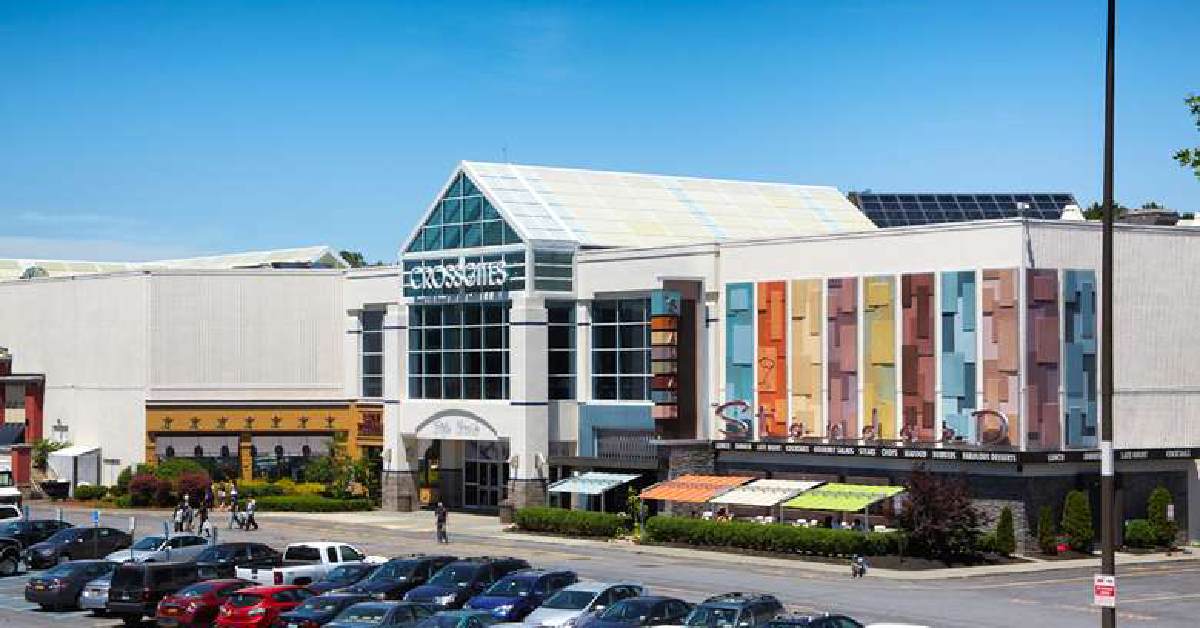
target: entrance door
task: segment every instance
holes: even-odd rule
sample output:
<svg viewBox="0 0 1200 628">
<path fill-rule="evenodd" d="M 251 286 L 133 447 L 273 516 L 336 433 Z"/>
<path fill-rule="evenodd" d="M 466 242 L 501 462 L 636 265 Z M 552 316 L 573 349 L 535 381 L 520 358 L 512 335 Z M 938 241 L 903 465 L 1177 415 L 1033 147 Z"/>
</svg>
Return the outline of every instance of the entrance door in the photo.
<svg viewBox="0 0 1200 628">
<path fill-rule="evenodd" d="M 506 498 L 508 472 L 509 444 L 504 441 L 467 441 L 464 450 L 463 500 L 464 508 L 497 509 L 500 502 Z"/>
</svg>

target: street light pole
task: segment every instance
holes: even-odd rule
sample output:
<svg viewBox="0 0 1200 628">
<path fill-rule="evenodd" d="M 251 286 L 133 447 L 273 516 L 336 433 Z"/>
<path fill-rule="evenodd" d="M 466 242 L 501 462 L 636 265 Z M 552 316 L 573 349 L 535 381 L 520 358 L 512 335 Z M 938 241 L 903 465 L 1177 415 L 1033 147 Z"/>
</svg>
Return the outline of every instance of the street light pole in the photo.
<svg viewBox="0 0 1200 628">
<path fill-rule="evenodd" d="M 1113 340 L 1113 228 L 1115 213 L 1113 194 L 1115 34 L 1116 0 L 1108 0 L 1106 63 L 1103 182 L 1101 347 L 1102 374 L 1101 379 L 1101 504 L 1102 528 L 1102 575 L 1115 576 L 1114 548 L 1115 544 L 1115 464 L 1113 446 L 1113 393 L 1114 389 Z M 1116 628 L 1116 608 L 1107 606 L 1101 608 L 1102 628 Z"/>
</svg>

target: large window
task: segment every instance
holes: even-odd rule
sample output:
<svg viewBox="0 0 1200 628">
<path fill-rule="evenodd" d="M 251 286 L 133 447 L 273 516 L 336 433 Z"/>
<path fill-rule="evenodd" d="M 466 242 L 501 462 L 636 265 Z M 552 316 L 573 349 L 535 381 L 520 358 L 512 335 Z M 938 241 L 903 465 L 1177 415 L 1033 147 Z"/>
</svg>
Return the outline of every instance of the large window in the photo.
<svg viewBox="0 0 1200 628">
<path fill-rule="evenodd" d="M 361 364 L 361 396 L 369 398 L 378 398 L 383 396 L 383 321 L 385 312 L 381 310 L 364 310 L 360 316 L 361 338 L 360 350 Z"/>
<path fill-rule="evenodd" d="M 547 364 L 548 384 L 548 398 L 552 400 L 569 400 L 575 398 L 575 348 L 576 342 L 575 305 L 571 302 L 548 302 L 547 306 L 548 318 L 548 360 Z"/>
<path fill-rule="evenodd" d="M 519 235 L 509 226 L 468 177 L 460 174 L 451 185 L 447 192 L 435 207 L 421 230 L 408 247 L 407 252 L 434 251 L 522 243 Z"/>
<path fill-rule="evenodd" d="M 593 303 L 592 314 L 592 348 L 593 398 L 604 400 L 649 400 L 648 390 L 650 353 L 649 342 L 650 333 L 649 314 L 650 309 L 648 297 L 616 300 L 598 300 Z"/>
<path fill-rule="evenodd" d="M 534 251 L 534 288 L 541 291 L 554 291 L 571 292 L 573 285 L 573 254 L 569 252 Z"/>
<path fill-rule="evenodd" d="M 408 387 L 410 399 L 509 399 L 508 302 L 464 303 L 411 306 L 409 320 Z"/>
</svg>

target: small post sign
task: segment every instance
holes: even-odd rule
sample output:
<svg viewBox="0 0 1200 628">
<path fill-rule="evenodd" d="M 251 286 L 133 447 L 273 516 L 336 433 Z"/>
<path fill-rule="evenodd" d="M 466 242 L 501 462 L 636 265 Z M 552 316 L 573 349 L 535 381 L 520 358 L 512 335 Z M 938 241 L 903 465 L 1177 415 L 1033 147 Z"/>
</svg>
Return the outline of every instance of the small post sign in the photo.
<svg viewBox="0 0 1200 628">
<path fill-rule="evenodd" d="M 1101 607 L 1115 608 L 1116 604 L 1116 583 L 1115 576 L 1109 575 L 1095 575 L 1093 586 L 1094 598 L 1093 605 Z"/>
</svg>

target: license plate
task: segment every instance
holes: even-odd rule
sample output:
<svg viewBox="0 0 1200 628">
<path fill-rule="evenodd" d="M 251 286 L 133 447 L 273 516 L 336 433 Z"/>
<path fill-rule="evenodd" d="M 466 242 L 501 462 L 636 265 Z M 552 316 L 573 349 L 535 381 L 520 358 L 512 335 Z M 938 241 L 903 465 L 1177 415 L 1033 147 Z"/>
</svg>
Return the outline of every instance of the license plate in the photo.
<svg viewBox="0 0 1200 628">
<path fill-rule="evenodd" d="M 171 607 L 164 609 L 165 614 L 172 615 L 174 615 L 178 613 L 178 609 L 176 608 Z"/>
<path fill-rule="evenodd" d="M 40 590 L 45 590 L 46 588 L 44 584 L 34 584 L 32 588 L 35 590 L 42 591 Z"/>
<path fill-rule="evenodd" d="M 298 624 L 293 623 L 289 623 L 288 625 L 287 623 L 287 628 L 298 628 Z"/>
</svg>

